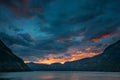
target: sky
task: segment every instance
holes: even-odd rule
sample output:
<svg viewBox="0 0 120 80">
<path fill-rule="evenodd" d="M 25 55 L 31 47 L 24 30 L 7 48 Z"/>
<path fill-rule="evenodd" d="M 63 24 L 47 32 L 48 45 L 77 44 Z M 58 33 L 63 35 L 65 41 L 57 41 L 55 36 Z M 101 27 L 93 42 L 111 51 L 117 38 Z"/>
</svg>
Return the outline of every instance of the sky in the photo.
<svg viewBox="0 0 120 80">
<path fill-rule="evenodd" d="M 118 0 L 0 0 L 0 38 L 13 52 L 15 54 L 24 60 L 26 64 L 27 63 L 30 62 L 46 64 L 57 63 L 63 63 L 81 59 L 89 57 L 92 57 L 99 54 L 103 52 L 106 47 L 120 39 L 120 1 Z"/>
</svg>

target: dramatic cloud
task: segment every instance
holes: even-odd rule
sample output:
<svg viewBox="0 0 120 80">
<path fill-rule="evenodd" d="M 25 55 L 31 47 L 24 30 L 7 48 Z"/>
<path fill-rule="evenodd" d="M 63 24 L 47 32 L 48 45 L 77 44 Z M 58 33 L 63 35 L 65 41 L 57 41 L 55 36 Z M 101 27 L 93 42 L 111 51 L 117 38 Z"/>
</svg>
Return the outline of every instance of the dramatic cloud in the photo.
<svg viewBox="0 0 120 80">
<path fill-rule="evenodd" d="M 14 53 L 22 58 L 28 62 L 30 61 L 42 63 L 49 63 L 59 62 L 63 63 L 67 61 L 73 61 L 79 59 L 96 55 L 100 53 L 109 45 L 120 39 L 120 4 L 119 6 L 120 1 L 118 0 L 65 0 L 0 0 L 0 39 L 4 41 L 6 45 L 7 45 L 12 49 Z M 77 52 L 73 52 L 75 51 L 74 49 L 77 49 Z M 69 49 L 73 49 L 72 50 L 69 51 Z"/>
<path fill-rule="evenodd" d="M 112 33 L 108 33 L 106 34 L 105 34 L 99 37 L 99 36 L 95 38 L 91 39 L 95 42 L 98 42 L 103 39 L 106 38 L 108 38 L 114 35 Z"/>
</svg>

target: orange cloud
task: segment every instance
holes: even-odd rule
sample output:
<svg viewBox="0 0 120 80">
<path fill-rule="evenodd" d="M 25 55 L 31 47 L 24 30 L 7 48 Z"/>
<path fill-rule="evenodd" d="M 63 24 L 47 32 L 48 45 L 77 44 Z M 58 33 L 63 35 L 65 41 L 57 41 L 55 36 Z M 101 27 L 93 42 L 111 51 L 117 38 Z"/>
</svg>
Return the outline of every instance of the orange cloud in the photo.
<svg viewBox="0 0 120 80">
<path fill-rule="evenodd" d="M 36 63 L 41 64 L 46 64 L 59 63 L 64 64 L 65 62 L 69 62 L 82 59 L 85 58 L 92 57 L 97 55 L 101 53 L 102 53 L 103 49 L 103 48 L 98 47 L 100 48 L 96 48 L 96 46 L 90 46 L 86 48 L 85 47 L 85 52 L 81 51 L 77 48 L 69 48 L 67 52 L 66 51 L 66 55 L 65 53 L 57 54 L 49 54 L 46 56 L 43 57 L 45 58 L 35 58 L 37 59 L 32 62 Z M 26 60 L 25 59 L 24 63 L 29 63 L 32 61 Z"/>
<path fill-rule="evenodd" d="M 85 52 L 81 51 L 77 48 L 69 48 L 67 52 L 66 51 L 66 55 L 65 53 L 57 54 L 50 54 L 46 56 L 43 58 L 39 58 L 35 61 L 33 62 L 35 63 L 42 64 L 46 64 L 59 63 L 64 64 L 65 62 L 69 62 L 82 59 L 85 58 L 92 57 L 97 55 L 101 53 L 102 53 L 103 49 L 103 48 L 98 47 L 100 48 L 96 48 L 96 46 L 90 46 L 86 48 L 85 47 Z"/>
<path fill-rule="evenodd" d="M 98 42 L 103 39 L 106 38 L 108 38 L 114 35 L 115 34 L 109 33 L 102 35 L 101 37 L 93 38 L 92 41 L 97 42 Z"/>
<path fill-rule="evenodd" d="M 44 56 L 44 58 L 35 58 L 37 59 L 32 62 L 36 63 L 41 64 L 46 64 L 59 63 L 64 64 L 65 62 L 69 62 L 82 59 L 85 58 L 92 57 L 97 55 L 101 53 L 102 53 L 103 49 L 103 48 L 98 47 L 100 48 L 96 48 L 96 46 L 90 46 L 86 48 L 85 47 L 85 52 L 81 51 L 77 48 L 69 48 L 67 52 L 66 51 L 66 55 L 65 53 L 55 54 L 51 54 L 53 53 L 46 55 L 48 56 Z M 26 60 L 25 59 L 24 63 L 29 63 L 32 61 Z"/>
<path fill-rule="evenodd" d="M 84 50 L 88 51 L 92 49 L 91 48 L 89 47 Z"/>
<path fill-rule="evenodd" d="M 54 54 L 50 54 L 45 58 L 41 58 L 34 62 L 34 63 L 45 64 L 59 63 L 64 64 L 65 62 L 69 62 L 81 59 L 89 57 L 92 57 L 99 54 L 92 52 L 84 52 L 78 51 L 78 52 L 71 54 L 66 55 L 64 54 L 60 54 L 56 55 Z"/>
<path fill-rule="evenodd" d="M 76 37 L 73 36 L 71 36 L 67 38 L 62 38 L 56 41 L 59 42 L 64 42 L 66 40 L 71 40 Z"/>
<path fill-rule="evenodd" d="M 82 37 L 84 33 L 85 32 L 82 32 L 78 33 L 78 35 L 70 36 L 65 38 L 61 38 L 55 41 L 58 42 L 64 42 L 66 40 L 72 40 L 76 38 L 77 37 Z"/>
<path fill-rule="evenodd" d="M 32 61 L 26 60 L 24 60 L 24 63 L 30 63 Z"/>
</svg>

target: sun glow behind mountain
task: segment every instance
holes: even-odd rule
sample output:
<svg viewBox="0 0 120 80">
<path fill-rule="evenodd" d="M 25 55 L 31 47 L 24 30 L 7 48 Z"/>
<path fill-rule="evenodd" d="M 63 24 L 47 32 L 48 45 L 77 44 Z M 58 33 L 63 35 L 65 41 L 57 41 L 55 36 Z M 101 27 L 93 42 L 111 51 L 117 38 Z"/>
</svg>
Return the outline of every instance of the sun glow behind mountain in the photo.
<svg viewBox="0 0 120 80">
<path fill-rule="evenodd" d="M 54 55 L 56 54 L 50 54 L 46 56 L 43 58 L 37 58 L 34 62 L 34 63 L 41 64 L 48 64 L 59 63 L 64 64 L 65 62 L 69 62 L 82 59 L 85 58 L 87 58 L 95 56 L 101 53 L 99 52 L 100 53 L 94 52 L 89 52 L 90 51 L 91 50 L 90 46 L 89 48 L 84 49 L 87 51 L 88 51 L 88 52 L 84 52 L 80 51 L 79 52 L 78 49 L 75 49 L 75 48 L 71 50 L 68 51 L 72 51 L 70 52 L 72 53 L 66 54 L 63 53 L 59 54 Z M 26 63 L 30 63 L 32 61 L 27 60 L 23 61 Z M 73 51 L 76 50 L 78 50 L 77 51 Z"/>
<path fill-rule="evenodd" d="M 74 53 L 76 54 L 72 54 L 67 56 L 64 56 L 60 55 L 62 56 L 58 55 L 60 56 L 50 55 L 52 54 L 48 55 L 48 57 L 47 58 L 43 58 L 42 60 L 42 58 L 37 60 L 38 61 L 36 61 L 33 63 L 46 64 L 59 63 L 64 64 L 65 62 L 69 62 L 81 59 L 95 56 L 96 55 L 98 54 L 95 53 Z"/>
<path fill-rule="evenodd" d="M 0 0 L 0 40 L 4 41 L 7 46 L 19 57 L 24 60 L 25 63 L 33 62 L 36 63 L 45 64 L 60 63 L 65 64 L 63 63 L 73 61 L 89 57 L 92 57 L 101 53 L 105 48 L 106 47 L 120 39 L 120 4 L 119 6 L 120 0 Z"/>
</svg>

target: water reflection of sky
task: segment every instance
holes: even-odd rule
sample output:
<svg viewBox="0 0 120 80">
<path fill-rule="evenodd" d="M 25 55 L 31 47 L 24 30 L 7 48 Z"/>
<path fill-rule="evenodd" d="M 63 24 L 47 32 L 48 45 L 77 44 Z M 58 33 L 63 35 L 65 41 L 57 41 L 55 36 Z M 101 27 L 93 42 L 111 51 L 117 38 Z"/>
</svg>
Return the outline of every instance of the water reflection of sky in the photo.
<svg viewBox="0 0 120 80">
<path fill-rule="evenodd" d="M 53 72 L 55 71 L 49 72 L 46 71 L 42 72 L 21 72 L 17 73 L 19 72 L 13 73 L 1 73 L 0 76 L 0 80 L 119 80 L 120 78 L 120 72 L 114 72 L 116 73 L 110 72 L 81 72 L 67 71 L 69 72 L 61 71 L 57 71 Z"/>
</svg>

